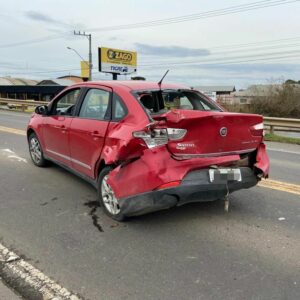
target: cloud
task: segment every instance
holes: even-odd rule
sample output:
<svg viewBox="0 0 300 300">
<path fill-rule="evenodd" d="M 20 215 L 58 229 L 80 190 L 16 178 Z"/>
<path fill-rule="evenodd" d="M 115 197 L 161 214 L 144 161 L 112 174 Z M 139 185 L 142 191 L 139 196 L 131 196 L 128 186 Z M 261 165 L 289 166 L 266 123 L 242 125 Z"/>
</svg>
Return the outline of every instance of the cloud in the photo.
<svg viewBox="0 0 300 300">
<path fill-rule="evenodd" d="M 43 13 L 35 11 L 27 11 L 24 13 L 25 17 L 26 17 L 34 21 L 42 22 L 53 25 L 67 27 L 73 27 L 73 25 L 65 23 L 59 20 L 53 18 Z"/>
<path fill-rule="evenodd" d="M 204 56 L 208 56 L 210 53 L 210 51 L 206 49 L 196 49 L 184 47 L 176 46 L 155 46 L 139 43 L 135 43 L 135 46 L 138 52 L 145 55 L 159 56 L 178 57 L 185 57 Z"/>
<path fill-rule="evenodd" d="M 206 70 L 228 72 L 244 75 L 243 74 L 263 73 L 266 74 L 281 74 L 288 73 L 295 74 L 299 73 L 300 64 L 284 63 L 259 63 L 237 64 L 239 63 L 234 64 L 210 63 L 202 64 L 198 62 L 186 64 L 172 64 L 168 65 L 168 62 L 162 62 L 160 65 L 158 64 L 155 65 L 155 69 L 161 69 L 170 68 L 178 71 L 187 72 L 191 70 Z M 150 70 L 151 65 L 147 66 L 142 65 L 141 68 L 148 70 Z"/>
<path fill-rule="evenodd" d="M 234 85 L 238 88 L 245 88 L 250 85 L 257 84 L 267 84 L 290 78 L 296 80 L 300 80 L 300 64 L 295 64 L 283 62 L 279 63 L 258 64 L 260 63 L 252 64 L 226 65 L 209 64 L 181 66 L 161 66 L 153 68 L 139 68 L 139 75 L 144 76 L 149 80 L 159 80 L 166 69 L 171 69 L 167 76 L 166 81 L 173 82 L 180 82 L 190 86 L 205 85 Z"/>
<path fill-rule="evenodd" d="M 114 41 L 119 40 L 119 38 L 115 36 L 112 36 L 107 39 L 110 41 Z"/>
</svg>

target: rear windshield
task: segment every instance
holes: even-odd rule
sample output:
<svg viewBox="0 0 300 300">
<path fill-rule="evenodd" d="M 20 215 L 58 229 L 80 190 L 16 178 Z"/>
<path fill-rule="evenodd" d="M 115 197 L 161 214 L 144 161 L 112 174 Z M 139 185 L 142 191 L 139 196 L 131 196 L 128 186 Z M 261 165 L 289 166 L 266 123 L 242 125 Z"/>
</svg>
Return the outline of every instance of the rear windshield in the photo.
<svg viewBox="0 0 300 300">
<path fill-rule="evenodd" d="M 133 94 L 138 101 L 139 101 L 150 114 L 161 114 L 173 109 L 189 110 L 212 111 L 222 111 L 217 105 L 210 101 L 204 98 L 199 92 L 191 90 L 151 90 L 147 91 L 143 90 L 144 91 L 134 91 Z"/>
</svg>

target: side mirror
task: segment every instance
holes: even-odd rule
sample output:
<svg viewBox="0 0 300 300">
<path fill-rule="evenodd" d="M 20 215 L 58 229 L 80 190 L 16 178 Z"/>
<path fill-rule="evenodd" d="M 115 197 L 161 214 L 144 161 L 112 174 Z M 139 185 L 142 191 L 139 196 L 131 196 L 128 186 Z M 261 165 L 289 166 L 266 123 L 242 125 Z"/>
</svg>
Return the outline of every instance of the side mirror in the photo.
<svg viewBox="0 0 300 300">
<path fill-rule="evenodd" d="M 38 114 L 43 115 L 47 115 L 48 113 L 48 106 L 46 105 L 40 105 L 42 106 L 37 106 L 35 109 L 35 113 Z"/>
</svg>

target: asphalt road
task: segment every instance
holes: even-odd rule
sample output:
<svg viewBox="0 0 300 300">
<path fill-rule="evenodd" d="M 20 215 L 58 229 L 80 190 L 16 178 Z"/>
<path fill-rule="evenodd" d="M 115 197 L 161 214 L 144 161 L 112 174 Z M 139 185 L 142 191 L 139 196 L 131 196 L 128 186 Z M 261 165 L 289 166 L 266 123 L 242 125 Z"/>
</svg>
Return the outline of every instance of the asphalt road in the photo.
<svg viewBox="0 0 300 300">
<path fill-rule="evenodd" d="M 30 161 L 25 137 L 11 133 L 0 131 L 0 238 L 2 242 L 27 258 L 31 263 L 70 290 L 79 293 L 88 299 L 300 299 L 300 195 L 261 187 L 236 192 L 231 197 L 230 213 L 224 213 L 222 202 L 198 203 L 134 218 L 125 223 L 116 223 L 104 215 L 98 207 L 95 214 L 99 227 L 94 226 L 91 212 L 95 206 L 96 194 L 92 187 L 80 179 L 54 165 L 43 169 L 35 167 Z M 275 144 L 268 144 L 271 161 L 271 178 L 300 185 L 300 147 Z M 29 116 L 21 113 L 0 112 L 0 126 L 24 129 Z"/>
<path fill-rule="evenodd" d="M 20 300 L 21 298 L 21 297 L 17 295 L 10 289 L 1 281 L 1 276 L 0 278 L 0 299 L 3 300 Z"/>
</svg>

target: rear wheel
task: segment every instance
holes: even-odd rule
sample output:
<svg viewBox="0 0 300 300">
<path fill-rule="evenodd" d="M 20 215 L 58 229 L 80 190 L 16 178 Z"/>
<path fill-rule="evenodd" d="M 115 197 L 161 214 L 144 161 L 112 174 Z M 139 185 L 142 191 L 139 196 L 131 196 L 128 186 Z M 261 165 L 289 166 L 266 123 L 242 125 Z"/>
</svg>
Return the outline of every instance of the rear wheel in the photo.
<svg viewBox="0 0 300 300">
<path fill-rule="evenodd" d="M 105 213 L 110 217 L 115 220 L 120 221 L 124 221 L 125 217 L 122 213 L 119 203 L 119 202 L 112 188 L 108 183 L 107 181 L 109 172 L 112 170 L 112 167 L 105 167 L 100 173 L 98 183 L 98 196 L 100 203 L 103 208 Z"/>
<path fill-rule="evenodd" d="M 32 160 L 35 165 L 39 167 L 43 167 L 46 166 L 47 162 L 44 157 L 43 153 L 39 140 L 36 135 L 35 133 L 31 133 L 28 139 L 29 149 L 30 155 Z"/>
</svg>

